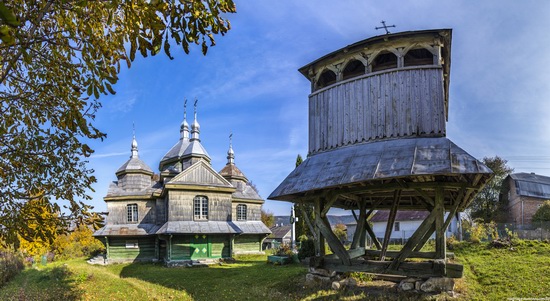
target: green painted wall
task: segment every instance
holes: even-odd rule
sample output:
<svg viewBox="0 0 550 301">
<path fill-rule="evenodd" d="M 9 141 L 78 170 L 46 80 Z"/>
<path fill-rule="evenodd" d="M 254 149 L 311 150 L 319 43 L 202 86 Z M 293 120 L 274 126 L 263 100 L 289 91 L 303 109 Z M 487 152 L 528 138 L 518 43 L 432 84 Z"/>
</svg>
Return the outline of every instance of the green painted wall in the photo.
<svg viewBox="0 0 550 301">
<path fill-rule="evenodd" d="M 174 236 L 172 237 L 171 260 L 185 260 L 194 259 L 211 258 L 230 257 L 230 240 L 229 235 L 207 235 L 199 234 L 201 235 Z"/>
<path fill-rule="evenodd" d="M 155 248 L 156 237 L 138 237 L 137 238 L 129 237 L 119 238 L 109 237 L 108 239 L 109 251 L 108 249 L 109 260 L 118 261 L 133 261 L 135 260 L 144 261 L 156 259 Z"/>
<path fill-rule="evenodd" d="M 214 236 L 214 235 L 210 237 L 211 251 L 211 256 L 215 258 L 226 257 L 230 257 L 231 255 L 230 244 L 230 239 L 228 235 L 218 235 Z"/>
<path fill-rule="evenodd" d="M 241 253 L 257 252 L 261 252 L 261 238 L 263 238 L 259 235 L 240 235 L 235 237 L 234 242 L 234 251 L 232 251 L 236 254 Z"/>
</svg>

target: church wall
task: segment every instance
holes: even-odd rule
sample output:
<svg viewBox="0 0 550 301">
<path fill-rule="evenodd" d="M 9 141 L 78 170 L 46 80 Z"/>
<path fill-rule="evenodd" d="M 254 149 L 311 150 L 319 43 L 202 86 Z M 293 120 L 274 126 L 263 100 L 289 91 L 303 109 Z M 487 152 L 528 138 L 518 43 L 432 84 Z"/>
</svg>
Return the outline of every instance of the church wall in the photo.
<svg viewBox="0 0 550 301">
<path fill-rule="evenodd" d="M 208 206 L 208 221 L 227 221 L 231 220 L 231 193 L 223 193 L 203 191 L 172 190 L 168 192 L 168 221 L 190 221 L 194 220 L 193 211 L 193 199 L 197 196 L 205 196 L 209 199 Z"/>
<path fill-rule="evenodd" d="M 148 261 L 157 259 L 156 252 L 156 237 L 108 237 L 108 258 L 110 263 L 119 262 Z"/>
<path fill-rule="evenodd" d="M 247 206 L 247 220 L 250 221 L 260 221 L 261 219 L 261 204 L 254 204 L 243 202 L 239 202 L 239 200 L 234 200 L 232 204 L 232 210 L 233 220 L 237 222 L 237 207 L 239 204 L 243 204 Z"/>
<path fill-rule="evenodd" d="M 230 245 L 230 236 L 221 234 L 208 235 L 200 234 L 193 235 L 174 235 L 171 240 L 170 260 L 173 261 L 206 258 L 216 258 L 229 257 L 231 256 Z M 203 247 L 206 252 L 203 252 Z"/>
<path fill-rule="evenodd" d="M 150 224 L 154 224 L 156 221 L 155 214 L 156 216 L 156 212 L 155 200 L 143 200 L 135 199 L 137 200 L 111 201 L 107 201 L 107 209 L 109 213 L 107 216 L 106 224 L 128 224 L 127 217 L 127 205 L 132 204 L 138 204 L 138 223 Z"/>
<path fill-rule="evenodd" d="M 261 249 L 261 242 L 265 235 L 259 235 L 255 234 L 251 235 L 242 234 L 235 237 L 233 247 L 234 248 L 233 253 L 238 254 L 263 253 Z"/>
</svg>

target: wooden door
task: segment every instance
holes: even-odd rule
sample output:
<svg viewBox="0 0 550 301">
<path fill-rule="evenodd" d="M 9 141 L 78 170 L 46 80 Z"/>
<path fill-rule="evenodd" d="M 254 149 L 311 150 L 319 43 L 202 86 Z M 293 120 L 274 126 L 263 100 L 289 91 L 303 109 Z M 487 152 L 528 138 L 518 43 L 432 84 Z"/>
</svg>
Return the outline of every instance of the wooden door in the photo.
<svg viewBox="0 0 550 301">
<path fill-rule="evenodd" d="M 191 256 L 192 259 L 208 258 L 210 253 L 208 241 L 208 236 L 203 234 L 197 234 L 192 237 L 190 244 L 192 253 Z"/>
</svg>

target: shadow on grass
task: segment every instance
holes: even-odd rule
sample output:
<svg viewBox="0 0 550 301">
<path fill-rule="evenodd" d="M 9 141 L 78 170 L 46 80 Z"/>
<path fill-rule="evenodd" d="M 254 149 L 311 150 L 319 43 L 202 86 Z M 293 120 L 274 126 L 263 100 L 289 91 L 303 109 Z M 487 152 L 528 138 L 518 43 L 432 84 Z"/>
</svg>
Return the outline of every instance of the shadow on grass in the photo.
<svg viewBox="0 0 550 301">
<path fill-rule="evenodd" d="M 0 300 L 80 300 L 83 292 L 77 288 L 78 279 L 74 277 L 74 274 L 65 266 L 51 267 L 40 269 L 30 268 L 24 270 L 16 277 L 1 289 L 0 294 Z"/>
</svg>

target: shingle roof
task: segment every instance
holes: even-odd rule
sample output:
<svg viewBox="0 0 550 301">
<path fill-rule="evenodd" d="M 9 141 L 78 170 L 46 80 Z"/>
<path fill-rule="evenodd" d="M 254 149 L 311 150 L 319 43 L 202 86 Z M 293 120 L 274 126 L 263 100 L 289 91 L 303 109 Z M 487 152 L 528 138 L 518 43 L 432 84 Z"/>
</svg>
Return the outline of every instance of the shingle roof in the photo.
<svg viewBox="0 0 550 301">
<path fill-rule="evenodd" d="M 539 175 L 532 173 L 515 173 L 508 176 L 513 179 L 515 183 L 516 188 L 516 192 L 518 195 L 539 198 L 550 199 L 550 177 Z"/>
</svg>

